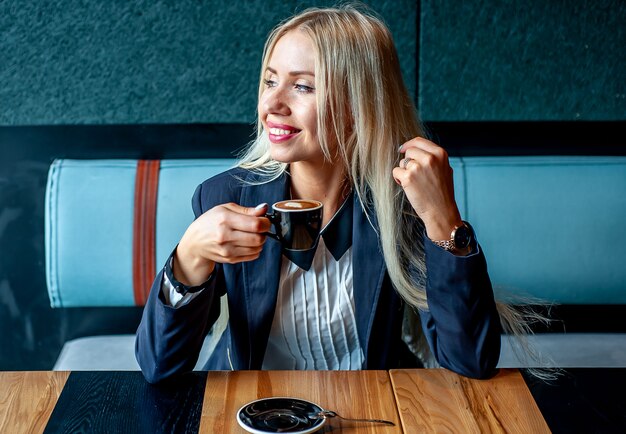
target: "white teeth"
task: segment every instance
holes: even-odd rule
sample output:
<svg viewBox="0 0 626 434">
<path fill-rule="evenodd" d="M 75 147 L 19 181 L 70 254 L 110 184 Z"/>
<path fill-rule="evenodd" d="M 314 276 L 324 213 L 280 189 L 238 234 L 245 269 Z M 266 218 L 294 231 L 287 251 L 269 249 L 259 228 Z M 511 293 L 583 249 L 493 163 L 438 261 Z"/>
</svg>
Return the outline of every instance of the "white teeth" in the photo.
<svg viewBox="0 0 626 434">
<path fill-rule="evenodd" d="M 292 134 L 297 132 L 297 130 L 287 130 L 276 128 L 270 128 L 269 130 L 270 134 L 275 135 L 285 135 Z"/>
</svg>

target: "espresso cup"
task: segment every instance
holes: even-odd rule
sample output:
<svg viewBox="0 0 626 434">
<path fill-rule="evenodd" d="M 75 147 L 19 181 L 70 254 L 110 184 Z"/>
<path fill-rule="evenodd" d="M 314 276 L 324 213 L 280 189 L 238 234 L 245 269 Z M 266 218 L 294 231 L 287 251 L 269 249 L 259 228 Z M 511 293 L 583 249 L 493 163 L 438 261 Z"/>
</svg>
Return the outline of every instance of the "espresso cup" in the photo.
<svg viewBox="0 0 626 434">
<path fill-rule="evenodd" d="M 314 200 L 302 199 L 295 200 L 283 200 L 272 205 L 272 212 L 265 215 L 270 221 L 275 229 L 275 233 L 271 232 L 266 233 L 268 236 L 277 240 L 281 243 L 282 247 L 289 250 L 306 250 L 310 249 L 316 245 L 318 240 L 322 225 L 323 211 L 323 203 Z"/>
</svg>

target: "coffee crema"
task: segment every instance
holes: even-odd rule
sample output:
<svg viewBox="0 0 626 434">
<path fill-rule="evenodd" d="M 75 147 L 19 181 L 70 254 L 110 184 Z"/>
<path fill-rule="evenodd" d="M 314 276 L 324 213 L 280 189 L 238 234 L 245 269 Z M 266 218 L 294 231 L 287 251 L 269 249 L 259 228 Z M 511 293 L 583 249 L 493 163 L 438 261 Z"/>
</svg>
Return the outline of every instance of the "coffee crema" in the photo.
<svg viewBox="0 0 626 434">
<path fill-rule="evenodd" d="M 290 211 L 307 210 L 318 208 L 323 205 L 319 202 L 311 200 L 306 200 L 288 200 L 282 201 L 275 203 L 273 207 L 278 210 Z"/>
</svg>

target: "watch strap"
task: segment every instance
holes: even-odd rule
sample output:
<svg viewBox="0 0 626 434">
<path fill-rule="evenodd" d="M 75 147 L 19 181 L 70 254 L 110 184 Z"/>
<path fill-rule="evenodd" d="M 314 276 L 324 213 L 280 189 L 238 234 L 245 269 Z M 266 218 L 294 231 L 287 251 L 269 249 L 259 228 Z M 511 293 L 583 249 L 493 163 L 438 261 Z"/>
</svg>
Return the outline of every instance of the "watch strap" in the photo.
<svg viewBox="0 0 626 434">
<path fill-rule="evenodd" d="M 450 240 L 431 240 L 434 244 L 442 248 L 447 251 L 451 251 L 455 248 L 455 244 L 453 239 L 448 239 Z"/>
<path fill-rule="evenodd" d="M 455 242 L 455 234 L 458 229 L 464 226 L 468 230 L 471 237 L 468 245 L 470 245 L 473 240 L 473 230 L 470 224 L 462 220 L 462 225 L 455 226 L 451 232 L 450 239 L 446 240 L 431 240 L 434 244 L 442 248 L 447 251 L 453 251 L 459 248 L 465 248 L 468 246 L 457 246 Z"/>
</svg>

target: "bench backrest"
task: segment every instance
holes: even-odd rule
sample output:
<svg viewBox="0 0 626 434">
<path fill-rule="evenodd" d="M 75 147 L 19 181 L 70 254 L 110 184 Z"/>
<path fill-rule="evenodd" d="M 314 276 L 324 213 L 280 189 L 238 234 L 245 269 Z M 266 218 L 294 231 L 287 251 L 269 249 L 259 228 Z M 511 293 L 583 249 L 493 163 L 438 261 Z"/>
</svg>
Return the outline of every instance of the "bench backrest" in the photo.
<svg viewBox="0 0 626 434">
<path fill-rule="evenodd" d="M 565 304 L 626 304 L 626 157 L 464 157 L 450 159 L 454 170 L 456 194 L 463 218 L 472 223 L 488 260 L 490 273 L 498 298 L 507 298 L 507 293 L 525 295 Z M 46 271 L 49 296 L 53 307 L 89 306 L 123 306 L 140 305 L 144 302 L 153 269 L 161 266 L 193 218 L 190 199 L 195 187 L 205 179 L 231 167 L 235 161 L 230 159 L 195 159 L 191 160 L 164 160 L 147 168 L 136 160 L 57 160 L 50 167 L 46 196 Z M 151 214 L 156 222 L 151 226 Z"/>
<path fill-rule="evenodd" d="M 137 160 L 56 160 L 50 167 L 46 192 L 45 216 L 46 276 L 50 300 L 53 307 L 95 306 L 130 306 L 143 304 L 153 276 L 136 276 L 143 270 L 162 266 L 194 216 L 191 207 L 191 196 L 197 185 L 206 179 L 231 167 L 235 161 L 231 159 L 195 159 L 191 160 L 162 160 L 156 169 L 158 184 L 152 210 L 142 194 L 153 186 L 143 177 Z M 145 219 L 155 214 L 156 219 L 153 229 L 152 259 L 145 256 L 147 241 Z M 144 178 L 143 187 L 137 184 Z"/>
<path fill-rule="evenodd" d="M 490 273 L 497 297 L 506 298 L 506 293 L 528 295 L 563 304 L 626 304 L 626 157 L 472 157 L 453 159 L 456 193 L 463 217 L 472 223 L 487 257 Z"/>
</svg>

